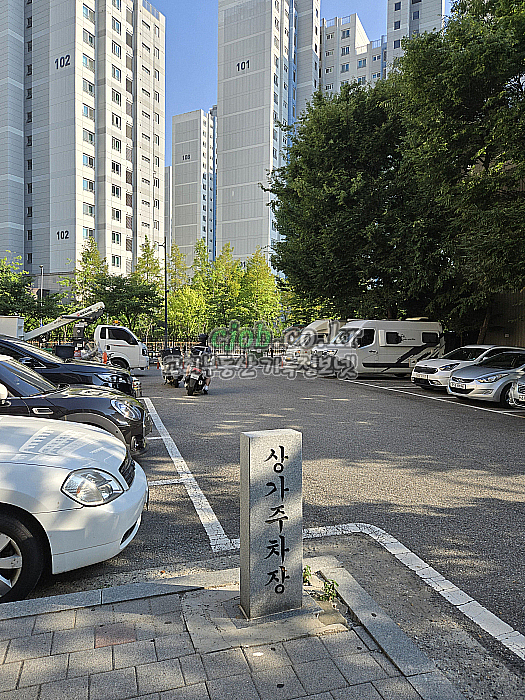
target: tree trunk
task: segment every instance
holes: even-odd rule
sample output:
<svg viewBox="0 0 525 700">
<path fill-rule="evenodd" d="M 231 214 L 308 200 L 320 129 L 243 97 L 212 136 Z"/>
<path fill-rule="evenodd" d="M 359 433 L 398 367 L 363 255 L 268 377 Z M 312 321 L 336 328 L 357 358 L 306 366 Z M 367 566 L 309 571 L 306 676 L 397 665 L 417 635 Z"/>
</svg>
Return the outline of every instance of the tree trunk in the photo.
<svg viewBox="0 0 525 700">
<path fill-rule="evenodd" d="M 481 344 L 484 343 L 491 315 L 491 306 L 487 306 L 485 316 L 478 335 L 477 344 Z"/>
</svg>

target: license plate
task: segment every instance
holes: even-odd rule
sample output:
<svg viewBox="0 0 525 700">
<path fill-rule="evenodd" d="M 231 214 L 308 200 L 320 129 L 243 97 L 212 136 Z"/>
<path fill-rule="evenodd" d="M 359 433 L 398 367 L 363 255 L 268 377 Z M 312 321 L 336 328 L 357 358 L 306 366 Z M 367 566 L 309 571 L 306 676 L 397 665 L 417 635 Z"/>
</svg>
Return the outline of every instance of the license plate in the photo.
<svg viewBox="0 0 525 700">
<path fill-rule="evenodd" d="M 457 389 L 464 390 L 467 388 L 467 385 L 463 383 L 453 382 L 455 381 L 450 381 L 450 386 Z"/>
<path fill-rule="evenodd" d="M 190 376 L 190 378 L 194 379 L 198 379 L 200 378 L 200 374 L 195 373 L 191 373 Z"/>
<path fill-rule="evenodd" d="M 423 379 L 428 379 L 428 375 L 426 374 L 418 373 L 414 372 L 413 374 L 414 378 Z"/>
</svg>

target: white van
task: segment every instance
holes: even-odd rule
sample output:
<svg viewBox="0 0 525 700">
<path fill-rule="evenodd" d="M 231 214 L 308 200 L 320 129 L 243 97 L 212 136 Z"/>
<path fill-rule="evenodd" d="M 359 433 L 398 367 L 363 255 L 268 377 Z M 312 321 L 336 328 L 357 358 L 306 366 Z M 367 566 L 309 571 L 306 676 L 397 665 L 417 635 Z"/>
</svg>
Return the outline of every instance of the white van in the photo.
<svg viewBox="0 0 525 700">
<path fill-rule="evenodd" d="M 327 343 L 337 335 L 342 324 L 339 320 L 322 319 L 314 321 L 301 330 L 299 334 L 288 333 L 287 335 L 292 339 L 287 345 L 284 354 L 283 359 L 285 363 L 303 366 L 307 366 L 309 362 L 312 348 L 318 345 Z"/>
<path fill-rule="evenodd" d="M 94 336 L 94 340 L 101 354 L 107 352 L 108 361 L 112 364 L 127 369 L 147 369 L 149 366 L 149 361 L 148 350 L 145 344 L 138 340 L 136 336 L 127 328 L 115 325 L 98 325 L 95 329 Z"/>
<path fill-rule="evenodd" d="M 426 320 L 416 319 L 398 320 L 352 319 L 347 321 L 333 340 L 326 344 L 320 344 L 312 349 L 311 365 L 322 374 L 351 378 L 363 374 L 386 374 L 398 376 L 409 375 L 417 362 L 423 358 L 440 357 L 444 354 L 444 337 L 441 324 Z"/>
</svg>

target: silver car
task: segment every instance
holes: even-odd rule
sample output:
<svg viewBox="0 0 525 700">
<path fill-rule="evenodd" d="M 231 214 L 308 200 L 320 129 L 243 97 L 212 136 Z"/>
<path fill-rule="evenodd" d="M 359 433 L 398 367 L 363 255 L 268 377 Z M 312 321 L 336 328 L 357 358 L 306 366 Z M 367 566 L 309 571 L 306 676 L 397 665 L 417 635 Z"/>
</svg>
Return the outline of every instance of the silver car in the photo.
<svg viewBox="0 0 525 700">
<path fill-rule="evenodd" d="M 462 346 L 437 359 L 425 359 L 418 362 L 412 371 L 411 382 L 426 389 L 446 390 L 453 371 L 457 372 L 465 367 L 506 351 L 521 350 L 525 352 L 525 348 L 518 348 L 506 346 L 477 344 Z"/>
<path fill-rule="evenodd" d="M 521 377 L 525 372 L 525 351 L 519 350 L 504 353 L 491 357 L 452 373 L 447 390 L 449 394 L 457 397 L 485 401 L 497 402 L 504 406 L 510 406 L 509 395 L 513 382 Z"/>
</svg>

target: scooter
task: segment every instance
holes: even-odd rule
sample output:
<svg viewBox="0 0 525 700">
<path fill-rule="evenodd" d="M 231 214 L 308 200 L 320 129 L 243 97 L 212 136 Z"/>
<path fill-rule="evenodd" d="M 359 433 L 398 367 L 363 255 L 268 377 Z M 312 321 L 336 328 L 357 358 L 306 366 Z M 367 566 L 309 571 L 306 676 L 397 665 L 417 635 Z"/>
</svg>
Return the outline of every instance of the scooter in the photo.
<svg viewBox="0 0 525 700">
<path fill-rule="evenodd" d="M 168 348 L 161 351 L 159 357 L 159 363 L 164 381 L 166 383 L 168 383 L 177 388 L 182 380 L 183 378 L 183 359 L 181 351 L 179 348 Z"/>
<path fill-rule="evenodd" d="M 202 392 L 206 385 L 206 375 L 201 366 L 198 357 L 191 364 L 189 372 L 185 377 L 184 382 L 188 396 L 192 396 L 193 394 Z"/>
</svg>

